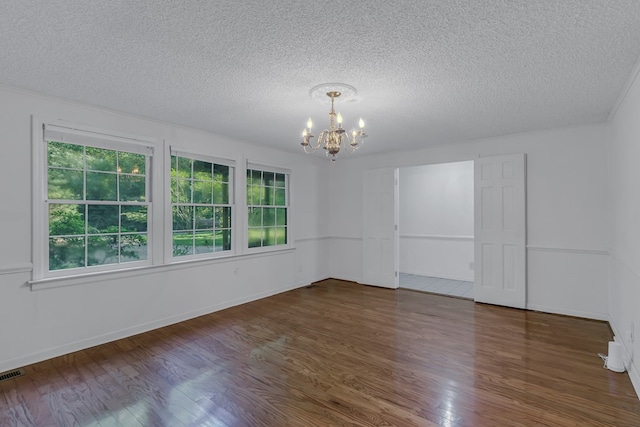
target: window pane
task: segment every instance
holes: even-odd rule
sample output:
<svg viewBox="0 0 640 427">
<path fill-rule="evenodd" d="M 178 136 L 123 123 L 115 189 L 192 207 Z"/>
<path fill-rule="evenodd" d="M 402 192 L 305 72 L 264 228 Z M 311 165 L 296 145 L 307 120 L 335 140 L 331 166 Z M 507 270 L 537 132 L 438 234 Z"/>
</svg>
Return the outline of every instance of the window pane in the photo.
<svg viewBox="0 0 640 427">
<path fill-rule="evenodd" d="M 148 219 L 146 206 L 121 206 L 121 232 L 147 232 L 147 227 Z"/>
<path fill-rule="evenodd" d="M 230 182 L 229 179 L 229 166 L 216 164 L 215 166 L 214 164 L 214 179 L 219 182 Z"/>
<path fill-rule="evenodd" d="M 86 194 L 87 192 L 86 200 L 112 201 L 117 200 L 117 174 L 94 172 L 87 172 L 87 187 Z"/>
<path fill-rule="evenodd" d="M 83 267 L 85 266 L 85 242 L 84 237 L 76 238 L 65 238 L 55 237 L 49 239 L 49 268 L 51 271 L 65 269 Z"/>
<path fill-rule="evenodd" d="M 116 157 L 117 155 L 116 151 L 112 150 L 90 147 L 86 147 L 86 155 L 87 169 L 90 170 L 98 171 L 117 172 L 117 161 Z"/>
<path fill-rule="evenodd" d="M 87 266 L 112 264 L 118 262 L 118 250 L 119 242 L 118 235 L 109 235 L 105 236 L 90 236 L 87 238 L 88 242 L 87 253 Z"/>
<path fill-rule="evenodd" d="M 262 224 L 262 208 L 250 208 L 249 211 L 248 223 L 249 227 L 260 227 Z"/>
<path fill-rule="evenodd" d="M 215 228 L 219 229 L 222 228 L 231 228 L 231 207 L 216 207 L 215 210 Z"/>
<path fill-rule="evenodd" d="M 263 246 L 274 246 L 276 243 L 276 231 L 275 227 L 266 227 L 262 230 L 264 230 L 263 241 Z"/>
<path fill-rule="evenodd" d="M 277 227 L 276 230 L 276 244 L 279 245 L 283 245 L 287 243 L 287 228 L 285 227 Z"/>
<path fill-rule="evenodd" d="M 210 181 L 193 181 L 193 203 L 204 204 L 212 204 L 213 183 Z"/>
<path fill-rule="evenodd" d="M 215 233 L 215 252 L 230 250 L 231 248 L 231 230 L 217 230 Z"/>
<path fill-rule="evenodd" d="M 286 204 L 286 191 L 287 190 L 279 188 L 275 189 L 275 205 L 280 206 L 285 206 Z"/>
<path fill-rule="evenodd" d="M 195 208 L 195 229 L 214 229 L 213 212 L 213 207 L 207 206 L 203 207 L 199 206 Z"/>
<path fill-rule="evenodd" d="M 262 229 L 260 228 L 249 228 L 248 231 L 248 244 L 249 248 L 257 247 L 261 247 L 262 245 Z"/>
<path fill-rule="evenodd" d="M 195 253 L 197 254 L 206 253 L 210 253 L 214 251 L 214 235 L 212 230 L 210 231 L 199 231 L 195 233 Z"/>
<path fill-rule="evenodd" d="M 131 174 L 145 175 L 146 158 L 143 154 L 139 154 L 124 152 L 118 152 L 118 172 L 122 173 Z"/>
<path fill-rule="evenodd" d="M 251 205 L 260 205 L 261 203 L 261 188 L 263 187 L 257 186 L 252 186 L 250 196 L 251 194 Z"/>
<path fill-rule="evenodd" d="M 120 201 L 145 201 L 146 188 L 145 187 L 145 177 L 136 175 L 120 175 Z"/>
<path fill-rule="evenodd" d="M 142 260 L 146 260 L 148 251 L 147 244 L 147 234 L 127 234 L 125 235 L 121 235 L 120 240 L 120 262 L 128 262 Z"/>
<path fill-rule="evenodd" d="M 180 176 L 180 177 L 187 178 L 192 178 L 192 160 L 187 158 L 179 157 L 178 158 L 178 165 L 177 169 Z"/>
<path fill-rule="evenodd" d="M 264 192 L 263 193 L 264 197 L 262 203 L 264 205 L 271 206 L 269 205 L 274 205 L 274 188 L 270 187 L 263 187 Z"/>
<path fill-rule="evenodd" d="M 196 180 L 211 181 L 213 176 L 212 173 L 212 163 L 196 160 L 193 163 L 193 178 Z"/>
<path fill-rule="evenodd" d="M 173 232 L 173 256 L 182 256 L 189 255 L 193 254 L 193 232 Z"/>
<path fill-rule="evenodd" d="M 276 222 L 275 221 L 275 213 L 276 209 L 274 208 L 264 208 L 263 211 L 263 225 L 266 226 L 275 226 Z"/>
<path fill-rule="evenodd" d="M 213 204 L 229 204 L 229 185 L 226 183 L 214 183 L 214 191 Z"/>
<path fill-rule="evenodd" d="M 276 211 L 276 225 L 281 226 L 287 225 L 287 209 L 285 208 L 277 208 Z"/>
<path fill-rule="evenodd" d="M 269 186 L 274 186 L 275 184 L 275 174 L 271 172 L 263 172 L 263 175 L 264 185 Z"/>
<path fill-rule="evenodd" d="M 177 203 L 191 203 L 191 187 L 192 181 L 188 180 L 184 180 L 180 179 L 177 183 Z"/>
<path fill-rule="evenodd" d="M 285 174 L 276 173 L 275 176 L 275 186 L 277 187 L 284 188 L 286 183 L 285 178 Z"/>
<path fill-rule="evenodd" d="M 84 169 L 84 163 L 83 159 L 84 153 L 83 146 L 58 142 L 49 142 L 47 145 L 47 154 L 48 166 L 67 168 Z"/>
<path fill-rule="evenodd" d="M 48 199 L 67 200 L 82 200 L 84 191 L 83 170 L 53 169 L 49 168 L 48 173 Z"/>
<path fill-rule="evenodd" d="M 49 236 L 74 235 L 85 234 L 85 205 L 67 204 L 49 204 Z"/>
<path fill-rule="evenodd" d="M 263 185 L 262 176 L 262 172 L 258 170 L 252 170 L 252 185 L 256 186 L 257 185 Z"/>
<path fill-rule="evenodd" d="M 194 230 L 193 217 L 194 211 L 192 206 L 173 206 L 173 230 Z"/>
<path fill-rule="evenodd" d="M 89 205 L 87 209 L 87 219 L 88 225 L 87 234 L 113 233 L 119 233 L 119 205 Z"/>
</svg>

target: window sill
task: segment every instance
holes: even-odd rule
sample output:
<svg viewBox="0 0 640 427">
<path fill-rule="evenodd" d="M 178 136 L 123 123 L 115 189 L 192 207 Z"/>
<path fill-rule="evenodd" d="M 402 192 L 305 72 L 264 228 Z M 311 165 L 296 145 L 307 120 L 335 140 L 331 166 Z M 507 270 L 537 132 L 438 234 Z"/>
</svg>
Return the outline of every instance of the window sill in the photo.
<svg viewBox="0 0 640 427">
<path fill-rule="evenodd" d="M 74 286 L 103 281 L 120 280 L 126 278 L 139 276 L 151 273 L 158 273 L 194 267 L 200 265 L 209 265 L 232 262 L 240 260 L 270 256 L 275 256 L 292 252 L 296 249 L 293 247 L 288 247 L 275 250 L 264 251 L 241 254 L 237 254 L 221 257 L 206 259 L 197 259 L 173 261 L 171 263 L 130 268 L 125 270 L 106 271 L 87 273 L 70 276 L 65 276 L 55 277 L 33 280 L 27 282 L 31 291 L 38 291 L 70 286 Z"/>
</svg>

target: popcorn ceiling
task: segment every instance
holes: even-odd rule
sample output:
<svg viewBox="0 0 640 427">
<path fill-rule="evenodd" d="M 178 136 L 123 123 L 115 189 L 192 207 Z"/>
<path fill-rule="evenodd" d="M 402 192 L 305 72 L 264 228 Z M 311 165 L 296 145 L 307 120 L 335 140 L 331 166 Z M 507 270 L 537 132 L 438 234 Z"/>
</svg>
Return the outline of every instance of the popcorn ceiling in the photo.
<svg viewBox="0 0 640 427">
<path fill-rule="evenodd" d="M 605 121 L 620 95 L 640 55 L 640 3 L 636 0 L 591 0 L 533 1 L 489 0 L 473 2 L 415 0 L 411 1 L 238 1 L 116 0 L 112 1 L 72 0 L 45 1 L 4 0 L 0 8 L 0 83 L 110 109 L 205 130 L 256 143 L 298 151 L 299 135 L 309 115 L 317 126 L 326 125 L 328 108 L 309 97 L 309 90 L 320 83 L 339 82 L 355 86 L 358 96 L 340 106 L 346 127 L 355 126 L 360 115 L 367 121 L 367 153 L 396 149 L 411 149 L 436 144 L 542 129 Z"/>
</svg>

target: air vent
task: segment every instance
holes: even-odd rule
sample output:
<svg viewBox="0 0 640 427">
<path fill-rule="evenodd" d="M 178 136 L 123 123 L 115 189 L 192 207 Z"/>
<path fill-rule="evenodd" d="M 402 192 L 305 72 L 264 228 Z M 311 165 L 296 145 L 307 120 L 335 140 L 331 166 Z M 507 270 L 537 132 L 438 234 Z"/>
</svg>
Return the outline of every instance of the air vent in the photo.
<svg viewBox="0 0 640 427">
<path fill-rule="evenodd" d="M 1 374 L 0 375 L 0 382 L 3 381 L 13 378 L 23 376 L 25 375 L 25 371 L 22 369 L 19 369 Z"/>
</svg>

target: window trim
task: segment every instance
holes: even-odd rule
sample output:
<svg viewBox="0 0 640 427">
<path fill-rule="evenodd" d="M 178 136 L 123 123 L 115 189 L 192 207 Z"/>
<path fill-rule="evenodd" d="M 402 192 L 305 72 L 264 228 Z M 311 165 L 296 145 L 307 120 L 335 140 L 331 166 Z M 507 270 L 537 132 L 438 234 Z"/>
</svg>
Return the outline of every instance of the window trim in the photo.
<svg viewBox="0 0 640 427">
<path fill-rule="evenodd" d="M 125 271 L 153 265 L 157 251 L 155 242 L 158 236 L 157 229 L 157 219 L 153 213 L 153 206 L 160 199 L 156 182 L 158 173 L 154 155 L 159 145 L 157 139 L 105 130 L 85 125 L 74 124 L 57 119 L 41 120 L 32 115 L 32 259 L 33 263 L 32 280 L 41 280 L 70 277 L 78 277 L 105 272 Z M 48 188 L 47 179 L 47 143 L 50 139 L 73 144 L 132 152 L 147 156 L 148 170 L 146 180 L 148 200 L 144 201 L 148 205 L 147 250 L 147 260 L 96 266 L 53 270 L 49 270 L 48 247 L 48 207 L 50 203 L 47 196 Z"/>
<path fill-rule="evenodd" d="M 238 255 L 237 246 L 237 237 L 238 229 L 236 217 L 237 203 L 236 191 L 237 185 L 237 168 L 235 160 L 222 158 L 217 157 L 181 149 L 176 146 L 169 146 L 165 164 L 165 194 L 164 215 L 166 219 L 164 226 L 165 245 L 164 246 L 164 264 L 177 264 L 185 262 L 232 257 Z M 175 155 L 220 165 L 227 166 L 231 169 L 229 176 L 230 182 L 230 188 L 229 192 L 231 212 L 231 249 L 227 251 L 214 252 L 201 254 L 194 254 L 183 256 L 173 256 L 173 203 L 171 199 L 171 157 Z"/>
<path fill-rule="evenodd" d="M 246 167 L 244 171 L 244 182 L 243 191 L 244 195 L 243 230 L 243 249 L 244 253 L 251 254 L 273 252 L 285 250 L 294 248 L 293 228 L 291 219 L 292 215 L 292 189 L 292 173 L 290 169 L 272 165 L 251 161 L 246 159 Z M 259 170 L 263 172 L 271 172 L 285 175 L 286 203 L 285 207 L 287 210 L 286 229 L 287 227 L 287 243 L 283 245 L 263 246 L 250 248 L 248 243 L 249 237 L 248 215 L 250 207 L 247 198 L 247 184 L 246 179 L 247 171 L 250 170 Z"/>
</svg>

